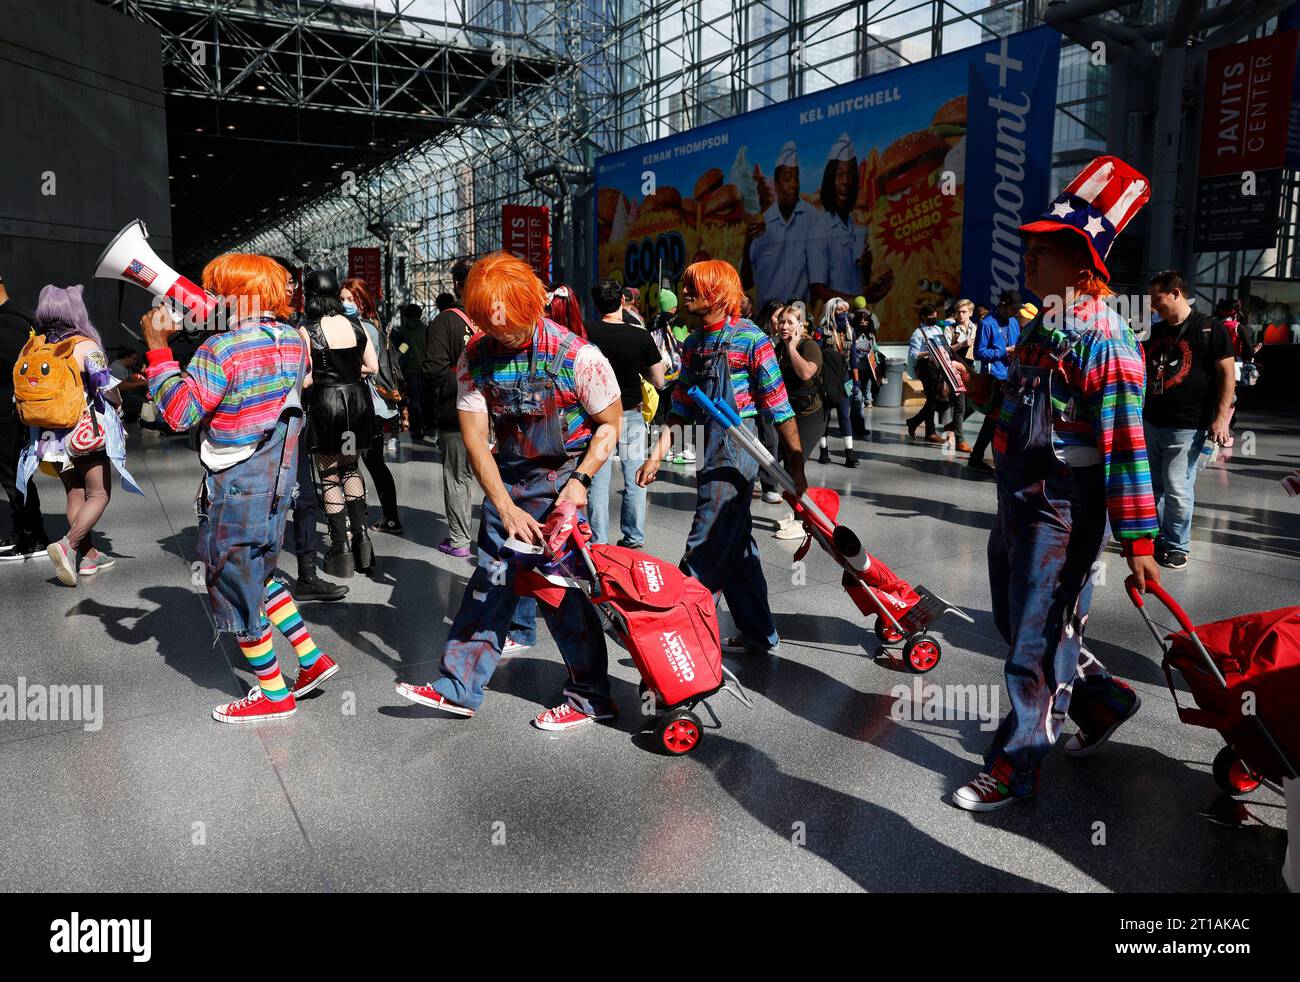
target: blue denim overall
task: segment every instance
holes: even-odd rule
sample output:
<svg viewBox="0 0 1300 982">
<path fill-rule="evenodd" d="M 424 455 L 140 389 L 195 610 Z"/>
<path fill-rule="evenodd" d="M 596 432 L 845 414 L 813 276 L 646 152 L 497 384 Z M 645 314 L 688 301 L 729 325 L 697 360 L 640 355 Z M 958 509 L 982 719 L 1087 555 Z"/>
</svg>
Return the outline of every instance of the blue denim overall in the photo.
<svg viewBox="0 0 1300 982">
<path fill-rule="evenodd" d="M 734 444 L 727 431 L 710 418 L 704 421 L 704 451 L 699 463 L 697 503 L 680 568 L 716 594 L 721 590 L 742 641 L 751 652 L 768 653 L 776 648 L 780 640 L 768 602 L 767 587 L 757 547 L 752 535 L 751 503 L 753 486 L 758 473 L 758 461 Z M 715 403 L 724 403 L 737 411 L 727 354 L 735 331 L 735 321 L 721 327 L 717 344 L 701 346 L 691 370 L 692 381 Z M 743 419 L 742 426 L 757 435 L 755 418 Z"/>
<path fill-rule="evenodd" d="M 553 361 L 538 371 L 536 335 L 531 345 L 528 374 L 513 385 L 493 380 L 485 388 L 485 396 L 497 430 L 497 467 L 513 503 L 542 522 L 579 462 L 565 447 L 563 422 L 555 391 L 560 384 L 560 368 L 577 337 L 567 333 Z M 495 671 L 520 601 L 514 590 L 515 567 L 502 554 L 507 535 L 497 508 L 486 498 L 482 505 L 477 564 L 452 625 L 441 662 L 441 675 L 433 687 L 451 702 L 477 711 L 484 699 L 484 687 Z M 558 607 L 539 606 L 570 673 L 563 695 L 571 706 L 592 716 L 613 713 L 604 636 L 598 615 L 579 589 L 569 589 Z M 490 377 L 486 344 L 480 348 L 484 377 Z"/>
<path fill-rule="evenodd" d="M 198 516 L 197 555 L 204 565 L 207 590 L 216 631 L 256 637 L 265 625 L 264 609 L 267 583 L 275 568 L 296 489 L 299 438 L 304 418 L 300 393 L 305 361 L 295 386 L 287 395 L 280 417 L 250 458 L 219 472 L 208 471 L 195 497 Z"/>
<path fill-rule="evenodd" d="M 985 756 L 985 770 L 1020 796 L 1036 789 L 1039 767 L 1061 733 L 1067 714 L 1086 733 L 1100 732 L 1132 705 L 1133 691 L 1113 678 L 1082 643 L 1094 584 L 1092 571 L 1109 538 L 1103 465 L 1072 467 L 1058 456 L 1053 443 L 1052 370 L 1024 365 L 1013 357 L 1003 391 L 1017 398 L 1008 430 L 1006 452 L 996 455 L 998 511 L 987 549 L 995 626 L 1011 647 L 1004 672 L 1011 707 Z M 1071 339 L 1052 355 L 1058 363 Z"/>
</svg>

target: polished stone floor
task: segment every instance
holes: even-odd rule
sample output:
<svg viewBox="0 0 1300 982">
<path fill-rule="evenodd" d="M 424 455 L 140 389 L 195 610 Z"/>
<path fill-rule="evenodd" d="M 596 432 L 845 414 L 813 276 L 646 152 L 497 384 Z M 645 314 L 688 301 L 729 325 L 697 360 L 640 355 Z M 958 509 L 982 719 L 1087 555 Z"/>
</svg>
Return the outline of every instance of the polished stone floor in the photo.
<svg viewBox="0 0 1300 982">
<path fill-rule="evenodd" d="M 1122 593 L 1123 560 L 1109 553 L 1088 629 L 1094 652 L 1142 693 L 1144 709 L 1104 750 L 1085 760 L 1049 759 L 1038 798 L 990 816 L 973 816 L 946 803 L 949 790 L 973 776 L 989 734 L 979 719 L 895 717 L 918 702 L 890 691 L 915 680 L 894 661 L 875 658 L 876 643 L 840 586 L 832 560 L 814 550 L 801 577 L 791 573 L 792 544 L 770 536 L 781 507 L 756 504 L 759 540 L 783 642 L 780 658 L 730 660 L 755 701 L 752 710 L 724 696 L 712 701 L 721 724 L 689 758 L 653 754 L 640 730 L 635 671 L 622 650 L 610 649 L 619 723 L 552 735 L 527 725 L 540 706 L 557 702 L 565 671 L 543 626 L 539 646 L 501 665 L 478 717 L 452 720 L 396 697 L 393 680 L 429 680 L 470 567 L 433 549 L 444 536 L 438 456 L 431 446 L 406 447 L 395 465 L 406 538 L 379 536 L 377 574 L 353 579 L 345 602 L 303 606 L 317 640 L 345 670 L 291 720 L 252 728 L 215 724 L 210 706 L 242 694 L 251 679 L 230 639 L 214 644 L 203 597 L 191 586 L 197 461 L 175 440 L 132 447 L 131 462 L 146 497 L 117 492 L 101 526 L 118 565 L 74 589 L 57 584 L 47 560 L 0 564 L 0 683 L 102 685 L 102 728 L 76 721 L 0 720 L 0 888 L 50 890 L 349 890 L 477 889 L 1279 891 L 1286 818 L 1280 797 L 1265 788 L 1237 805 L 1217 794 L 1209 769 L 1221 738 L 1178 723 L 1153 640 Z M 1000 694 L 1004 648 L 991 623 L 984 557 L 995 489 L 936 447 L 905 444 L 900 410 L 875 410 L 860 469 L 811 464 L 811 480 L 842 492 L 842 519 L 904 576 L 964 605 L 975 622 L 943 621 L 944 660 L 923 682 Z M 1300 602 L 1300 500 L 1287 497 L 1278 480 L 1300 465 L 1300 431 L 1292 412 L 1242 417 L 1237 451 L 1201 476 L 1191 564 L 1165 581 L 1200 622 Z M 666 467 L 649 500 L 647 549 L 675 561 L 680 555 L 694 497 L 687 469 Z M 62 496 L 42 478 L 47 513 Z M 279 638 L 281 660 L 291 670 L 293 653 Z"/>
</svg>

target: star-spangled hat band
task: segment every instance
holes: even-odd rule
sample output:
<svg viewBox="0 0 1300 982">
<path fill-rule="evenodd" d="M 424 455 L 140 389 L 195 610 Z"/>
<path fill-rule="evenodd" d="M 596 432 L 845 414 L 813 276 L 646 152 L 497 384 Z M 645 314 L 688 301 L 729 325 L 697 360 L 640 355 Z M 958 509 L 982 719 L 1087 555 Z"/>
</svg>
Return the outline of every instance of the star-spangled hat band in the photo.
<svg viewBox="0 0 1300 982">
<path fill-rule="evenodd" d="M 1111 277 L 1105 262 L 1115 238 L 1150 198 L 1150 182 L 1135 169 L 1117 157 L 1101 156 L 1091 161 L 1062 192 L 1039 219 L 1021 226 L 1019 230 L 1022 234 L 1047 233 L 1065 230 L 1081 236 L 1088 245 L 1097 272 L 1106 281 Z"/>
</svg>

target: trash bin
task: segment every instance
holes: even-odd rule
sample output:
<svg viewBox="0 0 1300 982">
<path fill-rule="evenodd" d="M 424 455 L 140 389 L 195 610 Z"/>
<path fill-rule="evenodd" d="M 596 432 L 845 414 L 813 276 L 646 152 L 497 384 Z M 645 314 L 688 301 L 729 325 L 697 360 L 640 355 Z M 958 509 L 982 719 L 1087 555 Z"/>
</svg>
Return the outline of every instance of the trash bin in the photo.
<svg viewBox="0 0 1300 982">
<path fill-rule="evenodd" d="M 906 357 L 891 354 L 890 353 L 886 366 L 886 373 L 875 401 L 875 405 L 879 407 L 898 407 L 902 405 L 903 386 L 902 382 L 906 366 Z"/>
</svg>

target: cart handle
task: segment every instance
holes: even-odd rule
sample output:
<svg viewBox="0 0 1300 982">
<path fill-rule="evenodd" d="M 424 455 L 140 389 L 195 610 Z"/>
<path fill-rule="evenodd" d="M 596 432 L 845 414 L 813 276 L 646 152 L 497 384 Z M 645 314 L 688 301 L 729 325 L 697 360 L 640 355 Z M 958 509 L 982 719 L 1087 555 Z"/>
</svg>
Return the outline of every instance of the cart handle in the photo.
<svg viewBox="0 0 1300 982">
<path fill-rule="evenodd" d="M 1189 617 L 1185 611 L 1163 587 L 1160 583 L 1147 580 L 1145 584 L 1145 592 L 1153 595 L 1174 615 L 1183 631 L 1190 635 L 1194 634 L 1194 627 Z M 1131 601 L 1137 608 L 1145 614 L 1142 592 L 1138 590 L 1134 577 L 1130 575 L 1125 581 L 1125 586 Z"/>
<path fill-rule="evenodd" d="M 1147 581 L 1145 585 L 1145 592 L 1155 595 L 1176 618 L 1180 626 L 1195 647 L 1209 673 L 1224 690 L 1228 689 L 1227 681 L 1197 634 L 1194 627 L 1185 611 L 1164 589 L 1159 583 Z M 1130 576 L 1125 579 L 1125 586 L 1130 598 L 1138 609 L 1156 641 L 1167 656 L 1170 649 L 1165 646 L 1164 640 L 1154 622 L 1145 609 L 1141 591 L 1137 589 L 1134 577 Z"/>
</svg>

